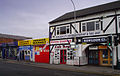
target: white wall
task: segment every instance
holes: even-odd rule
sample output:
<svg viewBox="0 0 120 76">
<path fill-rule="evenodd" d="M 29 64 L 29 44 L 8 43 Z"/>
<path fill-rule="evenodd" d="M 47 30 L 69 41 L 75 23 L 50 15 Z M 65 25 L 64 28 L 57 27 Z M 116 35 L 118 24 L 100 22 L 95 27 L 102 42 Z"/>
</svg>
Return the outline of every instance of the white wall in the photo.
<svg viewBox="0 0 120 76">
<path fill-rule="evenodd" d="M 112 12 L 105 12 L 97 14 L 87 16 L 83 17 L 80 18 L 75 21 L 87 20 L 85 19 L 90 19 L 98 17 L 104 17 L 102 21 L 103 21 L 103 31 L 105 29 L 110 22 L 114 17 L 104 18 L 107 16 L 111 15 L 115 15 L 115 11 L 110 11 Z M 106 31 L 104 34 L 108 34 L 115 33 L 116 29 L 115 31 L 115 20 Z M 74 20 L 68 20 L 66 21 L 60 22 L 53 24 L 49 25 L 52 26 L 66 23 L 74 22 Z M 79 23 L 76 23 L 76 28 L 79 33 Z M 74 34 L 74 32 L 75 32 L 73 28 L 72 29 L 72 34 Z M 116 14 L 120 14 L 120 10 L 116 12 L 118 13 Z M 74 23 L 73 26 L 75 26 Z M 102 31 L 101 34 L 103 34 Z M 98 20 L 97 18 L 96 20 Z M 118 27 L 119 27 L 119 26 L 118 25 Z M 118 30 L 119 30 L 119 29 L 118 28 Z M 82 32 L 81 31 L 81 33 L 82 33 Z"/>
<path fill-rule="evenodd" d="M 120 63 L 120 43 L 118 46 L 118 57 Z"/>
</svg>

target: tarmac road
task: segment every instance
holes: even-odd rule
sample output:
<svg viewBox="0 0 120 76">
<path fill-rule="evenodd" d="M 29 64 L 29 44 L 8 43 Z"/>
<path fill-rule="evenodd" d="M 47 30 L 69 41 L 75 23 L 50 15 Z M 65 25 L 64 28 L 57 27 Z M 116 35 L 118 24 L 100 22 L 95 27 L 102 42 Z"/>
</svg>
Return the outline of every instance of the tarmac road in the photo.
<svg viewBox="0 0 120 76">
<path fill-rule="evenodd" d="M 41 68 L 39 67 L 29 66 L 21 64 L 15 64 L 3 62 L 0 61 L 0 76 L 104 76 L 102 75 L 98 75 L 88 74 L 76 72 L 67 71 L 63 71 L 50 69 Z"/>
</svg>

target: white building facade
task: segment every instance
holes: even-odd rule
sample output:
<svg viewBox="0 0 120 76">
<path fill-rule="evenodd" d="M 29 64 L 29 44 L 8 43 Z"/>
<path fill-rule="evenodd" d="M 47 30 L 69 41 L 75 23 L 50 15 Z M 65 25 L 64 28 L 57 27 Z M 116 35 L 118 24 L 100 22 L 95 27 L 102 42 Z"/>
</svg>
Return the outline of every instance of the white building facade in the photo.
<svg viewBox="0 0 120 76">
<path fill-rule="evenodd" d="M 53 64 L 59 64 L 78 65 L 88 65 L 86 64 L 93 65 L 108 66 L 112 66 L 112 63 L 114 66 L 118 66 L 120 62 L 120 40 L 120 5 L 119 7 L 120 1 L 116 1 L 114 2 L 113 2 L 97 6 L 84 9 L 76 11 L 76 20 L 74 20 L 74 12 L 70 12 L 65 14 L 50 22 L 48 23 L 50 24 L 49 28 L 50 46 L 50 53 L 51 51 L 50 58 L 50 63 Z M 109 46 L 108 41 L 108 37 L 112 37 L 112 45 L 110 44 Z"/>
</svg>

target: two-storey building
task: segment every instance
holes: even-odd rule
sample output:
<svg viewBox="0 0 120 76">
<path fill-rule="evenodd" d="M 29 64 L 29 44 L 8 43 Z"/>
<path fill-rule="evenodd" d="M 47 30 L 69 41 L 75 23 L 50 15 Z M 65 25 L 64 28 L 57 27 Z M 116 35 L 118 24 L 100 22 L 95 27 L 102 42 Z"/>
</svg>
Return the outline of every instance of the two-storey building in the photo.
<svg viewBox="0 0 120 76">
<path fill-rule="evenodd" d="M 119 42 L 120 32 L 120 1 L 116 1 L 114 2 L 113 2 L 96 6 L 84 9 L 71 12 L 69 12 L 61 16 L 50 22 L 48 23 L 50 24 L 49 28 L 50 46 L 50 53 L 51 51 L 50 58 L 50 63 L 59 64 L 79 65 L 84 65 L 88 64 L 106 66 L 112 66 L 112 63 L 114 66 L 118 65 L 119 62 L 120 64 L 120 46 Z M 108 41 L 109 37 L 112 37 L 112 45 L 107 43 L 109 42 Z M 76 19 L 74 19 L 74 13 L 76 13 Z"/>
</svg>

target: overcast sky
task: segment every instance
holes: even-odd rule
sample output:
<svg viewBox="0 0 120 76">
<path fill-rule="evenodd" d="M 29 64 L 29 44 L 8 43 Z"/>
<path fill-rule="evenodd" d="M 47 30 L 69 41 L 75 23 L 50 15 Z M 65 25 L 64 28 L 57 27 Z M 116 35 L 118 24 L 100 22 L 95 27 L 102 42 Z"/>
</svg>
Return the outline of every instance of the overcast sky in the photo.
<svg viewBox="0 0 120 76">
<path fill-rule="evenodd" d="M 71 1 L 69 0 L 0 0 L 0 33 L 7 34 L 17 35 L 30 37 L 37 38 L 43 38 L 48 37 L 48 30 L 49 26 L 48 22 L 49 22 L 62 15 L 68 12 L 69 12 L 73 11 L 73 7 Z M 110 2 L 115 1 L 117 0 L 73 0 L 76 6 L 77 11 L 78 10 L 94 6 Z"/>
</svg>

